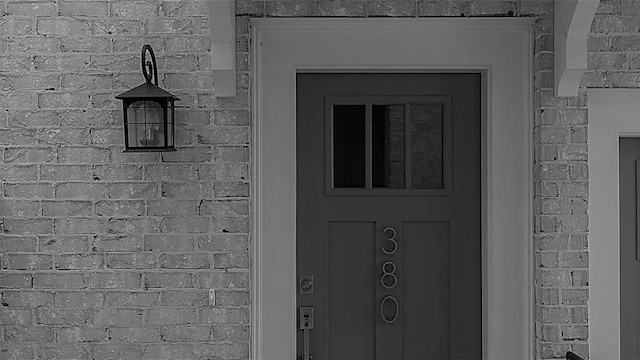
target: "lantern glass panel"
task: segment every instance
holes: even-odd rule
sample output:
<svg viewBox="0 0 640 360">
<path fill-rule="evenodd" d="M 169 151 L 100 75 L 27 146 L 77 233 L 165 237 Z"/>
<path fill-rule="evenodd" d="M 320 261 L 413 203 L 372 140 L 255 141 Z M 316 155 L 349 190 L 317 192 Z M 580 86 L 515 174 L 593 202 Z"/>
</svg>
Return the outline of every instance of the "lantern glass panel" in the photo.
<svg viewBox="0 0 640 360">
<path fill-rule="evenodd" d="M 167 112 L 167 142 L 169 147 L 173 147 L 174 145 L 174 119 L 173 120 L 174 111 L 173 100 L 171 100 L 167 102 L 168 107 Z"/>
<path fill-rule="evenodd" d="M 132 148 L 147 147 L 165 147 L 164 124 L 164 110 L 161 104 L 155 101 L 146 101 L 137 101 L 131 104 L 127 109 L 128 135 L 129 142 L 128 147 Z"/>
</svg>

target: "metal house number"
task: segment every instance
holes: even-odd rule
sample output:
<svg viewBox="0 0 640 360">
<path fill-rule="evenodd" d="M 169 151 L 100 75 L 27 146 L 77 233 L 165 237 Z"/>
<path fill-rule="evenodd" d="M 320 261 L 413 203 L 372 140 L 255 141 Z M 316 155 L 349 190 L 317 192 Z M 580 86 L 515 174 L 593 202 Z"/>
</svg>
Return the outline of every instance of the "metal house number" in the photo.
<svg viewBox="0 0 640 360">
<path fill-rule="evenodd" d="M 380 313 L 382 320 L 386 323 L 390 324 L 396 321 L 399 311 L 399 305 L 397 299 L 391 295 L 387 295 L 381 300 L 380 307 Z M 380 281 L 382 286 L 387 289 L 392 289 L 397 285 L 398 279 L 395 273 L 397 268 L 395 263 L 392 261 L 385 261 L 382 265 L 382 274 Z M 391 232 L 391 236 L 386 240 L 392 244 L 391 250 L 387 250 L 384 246 L 380 250 L 386 255 L 392 255 L 396 253 L 398 249 L 398 244 L 396 240 L 397 232 L 393 227 L 386 227 L 383 231 L 384 233 Z M 395 310 L 393 316 L 389 317 L 385 316 L 384 307 L 387 302 L 391 302 Z"/>
</svg>

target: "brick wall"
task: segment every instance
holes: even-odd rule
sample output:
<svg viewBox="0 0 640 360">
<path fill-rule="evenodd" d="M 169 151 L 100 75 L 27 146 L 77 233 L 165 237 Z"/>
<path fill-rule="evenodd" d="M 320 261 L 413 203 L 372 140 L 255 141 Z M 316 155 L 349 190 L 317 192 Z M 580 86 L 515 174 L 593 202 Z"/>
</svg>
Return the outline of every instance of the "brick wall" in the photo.
<svg viewBox="0 0 640 360">
<path fill-rule="evenodd" d="M 218 99 L 213 96 L 208 15 L 205 1 L 99 1 L 0 1 L 0 196 L 0 292 L 0 359 L 181 359 L 247 359 L 249 351 L 248 161 L 249 123 L 247 88 L 247 19 L 238 20 L 240 96 L 236 99 Z M 152 44 L 158 58 L 160 86 L 181 97 L 177 111 L 177 153 L 124 154 L 121 106 L 114 96 L 144 82 L 140 68 L 140 51 L 144 43 Z M 214 303 L 209 297 L 209 289 L 217 290 Z"/>
<path fill-rule="evenodd" d="M 0 244 L 1 258 L 0 355 L 2 359 L 69 358 L 88 359 L 122 358 L 167 359 L 247 359 L 249 351 L 249 124 L 249 18 L 271 16 L 535 16 L 535 95 L 534 234 L 536 266 L 536 347 L 538 359 L 561 358 L 568 349 L 586 357 L 588 353 L 588 302 L 587 199 L 588 195 L 586 87 L 640 87 L 640 3 L 634 0 L 602 0 L 589 39 L 589 70 L 578 98 L 553 98 L 553 8 L 551 0 L 511 0 L 279 1 L 237 0 L 238 97 L 215 98 L 212 85 L 208 21 L 205 0 L 76 0 L 0 1 Z M 160 85 L 182 98 L 176 113 L 178 152 L 161 154 L 124 154 L 120 107 L 114 96 L 143 82 L 138 57 L 143 43 L 152 44 L 158 58 Z M 217 289 L 214 305 L 207 296 L 210 288 Z"/>
</svg>

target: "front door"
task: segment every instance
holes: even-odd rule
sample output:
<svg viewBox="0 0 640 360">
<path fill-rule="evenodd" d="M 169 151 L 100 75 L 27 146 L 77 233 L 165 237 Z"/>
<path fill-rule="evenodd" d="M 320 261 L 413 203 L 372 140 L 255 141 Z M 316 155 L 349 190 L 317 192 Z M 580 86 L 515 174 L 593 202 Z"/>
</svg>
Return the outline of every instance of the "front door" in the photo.
<svg viewBox="0 0 640 360">
<path fill-rule="evenodd" d="M 481 168 L 481 75 L 473 73 L 387 74 L 315 74 L 297 74 L 297 141 L 297 273 L 298 355 L 307 360 L 336 359 L 478 359 L 482 358 Z"/>
<path fill-rule="evenodd" d="M 640 226 L 640 138 L 620 138 L 619 149 L 619 173 L 620 225 L 620 341 L 621 359 L 640 359 Z"/>
</svg>

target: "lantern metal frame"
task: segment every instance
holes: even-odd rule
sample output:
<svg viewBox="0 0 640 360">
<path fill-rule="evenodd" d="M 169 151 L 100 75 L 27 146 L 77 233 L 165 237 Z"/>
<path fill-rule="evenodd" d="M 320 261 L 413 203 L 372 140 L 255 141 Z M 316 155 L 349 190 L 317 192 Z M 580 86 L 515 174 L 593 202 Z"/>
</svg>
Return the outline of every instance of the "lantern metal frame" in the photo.
<svg viewBox="0 0 640 360">
<path fill-rule="evenodd" d="M 124 126 L 125 148 L 124 152 L 165 152 L 176 151 L 175 146 L 175 101 L 181 100 L 174 95 L 162 89 L 158 86 L 157 65 L 155 55 L 150 45 L 144 45 L 142 49 L 141 58 L 142 71 L 146 82 L 124 93 L 120 94 L 115 97 L 123 102 L 123 114 Z M 131 146 L 129 130 L 131 124 L 142 124 L 138 122 L 132 123 L 128 116 L 129 110 L 132 105 L 141 102 L 150 102 L 158 104 L 162 109 L 162 123 L 153 123 L 151 124 L 162 125 L 162 134 L 164 146 L 149 146 L 150 139 L 146 139 L 144 144 L 140 144 L 140 146 Z M 145 133 L 147 128 L 147 112 L 146 107 L 142 109 L 145 121 Z M 152 61 L 146 61 L 146 55 L 148 51 Z"/>
</svg>

